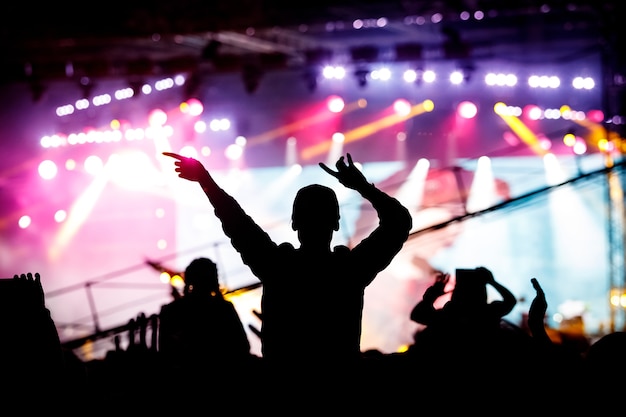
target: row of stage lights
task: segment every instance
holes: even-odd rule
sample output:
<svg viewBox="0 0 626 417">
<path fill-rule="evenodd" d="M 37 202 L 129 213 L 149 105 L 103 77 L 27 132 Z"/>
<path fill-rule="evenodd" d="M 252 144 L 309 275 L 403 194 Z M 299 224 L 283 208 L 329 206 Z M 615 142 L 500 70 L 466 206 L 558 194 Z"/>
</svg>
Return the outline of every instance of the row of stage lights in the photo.
<svg viewBox="0 0 626 417">
<path fill-rule="evenodd" d="M 94 129 L 87 131 L 62 134 L 46 135 L 40 138 L 40 143 L 43 148 L 54 148 L 68 146 L 126 141 L 137 141 L 154 138 L 156 134 L 172 135 L 171 126 L 167 125 L 168 114 L 163 110 L 154 108 L 148 116 L 148 128 L 133 127 L 128 123 L 115 119 L 110 122 L 109 129 Z M 597 124 L 601 124 L 605 118 L 601 110 L 591 110 L 586 112 L 572 109 L 567 106 L 559 108 L 548 108 L 544 109 L 536 105 L 502 107 L 496 104 L 493 111 L 500 115 L 504 112 L 508 115 L 518 117 L 524 117 L 530 120 L 555 120 L 560 119 L 576 121 L 588 120 Z M 192 117 L 194 132 L 202 134 L 209 130 L 214 133 L 225 132 L 229 131 L 234 124 L 230 119 L 223 117 L 215 117 L 207 121 L 200 117 L 204 111 L 203 103 L 197 99 L 189 99 L 179 105 L 180 114 Z M 478 105 L 468 100 L 459 103 L 456 110 L 459 117 L 470 119 L 476 117 L 479 111 Z M 409 100 L 400 98 L 395 100 L 392 105 L 393 110 L 397 116 L 402 117 L 408 116 L 413 105 Z M 341 113 L 345 107 L 344 99 L 337 95 L 331 95 L 326 98 L 326 109 L 332 113 Z M 366 100 L 360 100 L 359 107 L 367 106 Z M 616 123 L 623 123 L 623 121 L 612 121 Z"/>
<path fill-rule="evenodd" d="M 111 93 L 100 94 L 91 98 L 84 97 L 73 103 L 69 103 L 56 108 L 56 116 L 61 117 L 70 116 L 76 112 L 86 110 L 92 106 L 97 107 L 108 105 L 115 100 L 120 101 L 143 95 L 147 95 L 185 85 L 186 79 L 184 74 L 157 80 L 153 85 L 146 83 L 134 88 L 128 87 L 116 90 Z M 388 66 L 373 70 L 356 70 L 355 75 L 360 86 L 365 86 L 369 80 L 384 82 L 393 79 L 393 72 Z M 402 78 L 406 83 L 423 84 L 432 84 L 437 82 L 438 76 L 434 70 L 408 69 L 402 73 Z M 489 72 L 484 77 L 485 85 L 491 87 L 514 87 L 518 85 L 519 79 L 515 74 Z M 562 86 L 562 80 L 556 75 L 530 75 L 526 81 L 529 88 L 550 89 L 556 89 Z M 447 78 L 452 85 L 460 85 L 469 81 L 475 70 L 466 68 L 452 71 Z M 337 66 L 325 66 L 321 72 L 322 78 L 328 80 L 343 80 L 347 75 L 345 67 Z M 597 85 L 592 77 L 584 76 L 576 76 L 571 81 L 571 85 L 574 89 L 583 90 L 592 90 Z M 314 80 L 309 80 L 311 89 L 317 86 L 317 75 L 313 73 Z"/>
<path fill-rule="evenodd" d="M 437 81 L 438 75 L 434 70 L 417 68 L 419 69 L 407 69 L 402 72 L 402 78 L 406 83 L 431 84 Z M 387 67 L 372 70 L 358 69 L 353 73 L 361 87 L 367 84 L 368 79 L 379 81 L 390 81 L 393 77 L 393 71 Z M 519 82 L 518 76 L 512 73 L 502 73 L 490 72 L 484 75 L 484 84 L 491 87 L 516 87 Z M 562 84 L 561 78 L 555 75 L 543 75 L 533 74 L 527 78 L 526 83 L 530 88 L 551 89 L 559 88 Z M 475 72 L 473 67 L 455 69 L 449 73 L 447 79 L 452 85 L 460 85 L 471 80 Z M 335 79 L 340 80 L 345 78 L 347 74 L 346 68 L 342 66 L 328 66 L 323 67 L 320 72 L 321 77 L 328 80 Z M 594 78 L 587 76 L 576 76 L 571 81 L 571 86 L 578 90 L 592 90 L 596 84 Z M 317 77 L 313 72 L 312 77 Z"/>
</svg>

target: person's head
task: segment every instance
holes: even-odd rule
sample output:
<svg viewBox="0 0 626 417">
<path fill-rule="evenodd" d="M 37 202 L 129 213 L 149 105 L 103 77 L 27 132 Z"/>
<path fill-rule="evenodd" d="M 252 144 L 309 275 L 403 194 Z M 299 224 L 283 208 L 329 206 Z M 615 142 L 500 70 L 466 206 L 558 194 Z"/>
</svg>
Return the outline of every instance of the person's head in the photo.
<svg viewBox="0 0 626 417">
<path fill-rule="evenodd" d="M 475 269 L 457 269 L 455 276 L 455 286 L 452 293 L 450 301 L 464 306 L 481 305 L 486 304 L 488 300 L 487 293 L 487 278 L 483 270 L 477 268 Z"/>
<path fill-rule="evenodd" d="M 220 293 L 218 277 L 217 266 L 212 260 L 204 257 L 200 257 L 193 260 L 186 268 L 184 272 L 184 279 L 185 283 L 184 294 L 216 294 Z"/>
<path fill-rule="evenodd" d="M 314 184 L 303 187 L 298 191 L 294 200 L 292 214 L 292 229 L 298 232 L 300 240 L 314 239 L 312 236 L 329 241 L 333 231 L 339 230 L 339 206 L 336 194 L 333 189 L 319 184 Z"/>
</svg>

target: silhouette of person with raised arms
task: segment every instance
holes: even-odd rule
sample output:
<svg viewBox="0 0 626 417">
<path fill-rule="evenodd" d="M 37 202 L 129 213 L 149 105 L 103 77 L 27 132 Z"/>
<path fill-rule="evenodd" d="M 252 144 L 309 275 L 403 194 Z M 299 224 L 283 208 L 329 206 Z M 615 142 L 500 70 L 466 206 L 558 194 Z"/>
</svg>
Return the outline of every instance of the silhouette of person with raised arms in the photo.
<svg viewBox="0 0 626 417">
<path fill-rule="evenodd" d="M 60 405 L 55 401 L 63 393 L 62 389 L 70 379 L 66 371 L 65 354 L 51 313 L 47 306 L 40 273 L 28 273 L 15 274 L 12 278 L 0 278 L 0 332 L 2 339 L 0 346 L 0 373 L 2 380 L 0 391 L 4 394 L 2 410 L 9 414 L 19 409 L 22 413 L 31 414 L 35 413 L 60 411 Z"/>
<path fill-rule="evenodd" d="M 443 363 L 447 367 L 457 373 L 462 373 L 470 377 L 473 373 L 484 371 L 487 363 L 493 365 L 500 362 L 508 353 L 506 346 L 509 346 L 509 333 L 505 333 L 501 326 L 503 317 L 512 311 L 517 301 L 514 295 L 505 287 L 496 281 L 491 271 L 483 267 L 472 269 L 456 269 L 455 284 L 449 300 L 440 308 L 436 308 L 434 303 L 443 294 L 450 277 L 448 273 L 438 272 L 433 285 L 427 289 L 422 300 L 415 305 L 410 315 L 411 320 L 426 326 L 415 333 L 415 342 L 409 351 L 419 358 L 426 356 L 434 360 L 430 363 L 440 368 L 439 363 Z M 501 295 L 501 299 L 488 302 L 487 285 L 491 285 Z"/>
<path fill-rule="evenodd" d="M 217 265 L 209 258 L 202 257 L 191 260 L 184 272 L 185 285 L 182 296 L 161 307 L 159 318 L 158 350 L 166 370 L 173 372 L 203 372 L 208 369 L 215 370 L 219 367 L 236 369 L 247 363 L 253 356 L 250 352 L 250 344 L 242 322 L 232 302 L 224 298 L 219 285 Z"/>
<path fill-rule="evenodd" d="M 300 246 L 296 248 L 290 242 L 276 243 L 243 209 L 235 199 L 218 186 L 211 175 L 198 160 L 165 151 L 164 155 L 175 158 L 176 171 L 181 178 L 199 183 L 210 201 L 225 233 L 246 264 L 263 285 L 261 304 L 262 323 L 261 328 L 263 362 L 275 371 L 287 370 L 292 375 L 308 375 L 308 371 L 322 372 L 357 363 L 361 357 L 360 342 L 365 288 L 374 280 L 378 273 L 388 266 L 408 238 L 413 220 L 404 206 L 369 182 L 354 163 L 350 154 L 338 159 L 335 172 L 321 162 L 319 166 L 346 187 L 356 191 L 373 206 L 379 216 L 379 223 L 372 233 L 352 248 L 342 245 L 331 248 L 331 240 L 334 232 L 339 230 L 340 213 L 336 194 L 331 188 L 317 184 L 308 185 L 298 191 L 293 203 L 291 226 L 297 234 Z"/>
<path fill-rule="evenodd" d="M 428 326 L 442 325 L 450 326 L 459 331 L 469 329 L 475 330 L 485 327 L 492 329 L 498 327 L 502 318 L 512 311 L 517 302 L 516 297 L 504 286 L 496 281 L 491 271 L 484 267 L 480 267 L 473 269 L 456 269 L 455 285 L 449 301 L 440 309 L 434 308 L 434 302 L 444 294 L 444 289 L 449 280 L 449 274 L 437 272 L 435 283 L 427 289 L 422 300 L 418 302 L 411 312 L 410 316 L 413 321 Z M 488 302 L 486 285 L 492 285 L 503 299 Z"/>
</svg>

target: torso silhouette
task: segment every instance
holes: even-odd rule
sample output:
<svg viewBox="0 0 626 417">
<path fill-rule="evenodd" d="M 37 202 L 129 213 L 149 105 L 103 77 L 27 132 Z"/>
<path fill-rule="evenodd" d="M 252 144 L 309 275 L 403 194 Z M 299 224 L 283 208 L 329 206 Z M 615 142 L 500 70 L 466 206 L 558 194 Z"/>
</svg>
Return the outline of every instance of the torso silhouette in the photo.
<svg viewBox="0 0 626 417">
<path fill-rule="evenodd" d="M 159 352 L 167 366 L 186 369 L 219 363 L 237 364 L 250 355 L 250 345 L 245 330 L 234 305 L 223 297 L 219 290 L 216 265 L 208 258 L 198 258 L 191 262 L 185 271 L 185 291 L 183 296 L 162 307 L 159 317 Z"/>
<path fill-rule="evenodd" d="M 263 358 L 286 360 L 302 358 L 326 360 L 357 357 L 360 353 L 361 320 L 365 289 L 381 270 L 385 268 L 400 249 L 408 234 L 411 219 L 405 209 L 395 200 L 380 192 L 377 206 L 381 221 L 378 229 L 352 249 L 342 246 L 335 247 L 330 253 L 312 255 L 287 243 L 277 244 L 243 211 L 235 200 L 224 194 L 214 209 L 222 221 L 224 231 L 231 239 L 233 245 L 256 276 L 263 282 L 262 311 Z"/>
<path fill-rule="evenodd" d="M 162 307 L 160 317 L 160 327 L 159 350 L 162 356 L 170 359 L 172 364 L 177 363 L 183 365 L 188 362 L 195 364 L 209 361 L 213 361 L 217 358 L 221 360 L 239 360 L 250 352 L 250 346 L 244 329 L 237 313 L 232 303 L 219 297 L 202 298 L 186 296 Z"/>
</svg>

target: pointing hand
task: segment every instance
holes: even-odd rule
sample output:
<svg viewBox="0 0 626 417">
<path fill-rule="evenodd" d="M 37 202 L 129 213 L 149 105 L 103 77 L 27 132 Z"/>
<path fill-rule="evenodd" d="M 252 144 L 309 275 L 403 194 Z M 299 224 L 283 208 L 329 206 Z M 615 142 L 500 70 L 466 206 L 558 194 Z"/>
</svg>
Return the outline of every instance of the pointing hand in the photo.
<svg viewBox="0 0 626 417">
<path fill-rule="evenodd" d="M 175 163 L 176 168 L 175 171 L 178 172 L 179 177 L 185 179 L 192 181 L 200 181 L 205 178 L 208 174 L 202 163 L 197 160 L 193 158 L 183 156 L 175 153 L 169 152 L 163 152 L 162 154 L 173 158 L 177 160 Z"/>
</svg>

